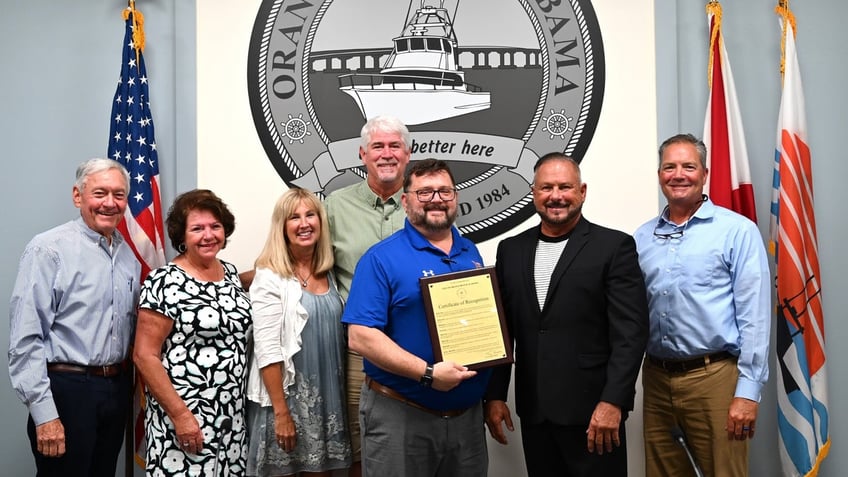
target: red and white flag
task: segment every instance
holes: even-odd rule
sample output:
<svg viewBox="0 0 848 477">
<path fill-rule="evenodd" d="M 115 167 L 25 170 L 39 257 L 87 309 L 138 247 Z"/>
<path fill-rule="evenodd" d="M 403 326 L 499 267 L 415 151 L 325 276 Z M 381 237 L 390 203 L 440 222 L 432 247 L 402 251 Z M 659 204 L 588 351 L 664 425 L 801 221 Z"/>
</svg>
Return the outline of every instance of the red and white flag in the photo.
<svg viewBox="0 0 848 477">
<path fill-rule="evenodd" d="M 710 91 L 704 127 L 703 140 L 707 148 L 707 166 L 709 170 L 709 182 L 705 188 L 711 199 L 715 204 L 735 211 L 756 222 L 756 210 L 744 132 L 731 69 L 721 32 L 721 6 L 717 1 L 707 5 L 708 22 L 710 29 Z"/>
</svg>

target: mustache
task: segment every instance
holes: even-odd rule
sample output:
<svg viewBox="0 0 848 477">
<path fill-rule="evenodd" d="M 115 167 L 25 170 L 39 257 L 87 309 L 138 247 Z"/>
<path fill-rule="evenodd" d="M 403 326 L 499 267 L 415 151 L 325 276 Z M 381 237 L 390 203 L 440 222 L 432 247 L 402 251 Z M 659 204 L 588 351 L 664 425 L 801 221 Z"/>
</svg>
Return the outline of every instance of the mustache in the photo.
<svg viewBox="0 0 848 477">
<path fill-rule="evenodd" d="M 569 205 L 567 202 L 563 201 L 548 201 L 543 204 L 547 207 L 565 207 Z"/>
<path fill-rule="evenodd" d="M 424 212 L 436 210 L 443 211 L 448 211 L 448 206 L 443 204 L 430 204 L 432 205 L 428 205 L 424 206 Z"/>
</svg>

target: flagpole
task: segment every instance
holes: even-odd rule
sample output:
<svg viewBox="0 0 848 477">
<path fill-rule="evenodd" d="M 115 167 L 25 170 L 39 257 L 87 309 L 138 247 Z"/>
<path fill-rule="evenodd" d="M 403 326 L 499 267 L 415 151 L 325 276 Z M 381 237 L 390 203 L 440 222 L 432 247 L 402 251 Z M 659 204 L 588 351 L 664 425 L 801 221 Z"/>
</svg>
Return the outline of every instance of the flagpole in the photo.
<svg viewBox="0 0 848 477">
<path fill-rule="evenodd" d="M 134 431 L 135 411 L 134 404 L 135 378 L 135 371 L 130 355 L 129 362 L 129 371 L 132 378 L 129 392 L 126 398 L 128 401 L 128 412 L 126 417 L 125 428 L 125 443 L 124 447 L 125 457 L 124 461 L 125 469 L 125 477 L 133 477 L 134 473 L 134 460 L 135 452 Z M 135 11 L 135 0 L 128 0 L 127 10 L 131 12 Z"/>
<path fill-rule="evenodd" d="M 134 397 L 138 389 L 139 381 L 130 355 L 128 359 L 129 362 L 128 371 L 132 377 L 131 385 L 127 396 L 129 412 L 126 417 L 125 430 L 125 477 L 133 477 L 135 473 L 136 448 L 135 437 L 135 425 L 138 417 L 136 415 Z M 135 7 L 135 0 L 128 0 L 127 7 L 123 12 L 123 17 L 125 21 L 131 16 L 132 18 L 132 41 L 136 59 L 136 64 L 141 65 L 141 61 L 140 57 L 145 45 L 145 39 L 143 26 L 144 20 L 143 15 Z"/>
</svg>

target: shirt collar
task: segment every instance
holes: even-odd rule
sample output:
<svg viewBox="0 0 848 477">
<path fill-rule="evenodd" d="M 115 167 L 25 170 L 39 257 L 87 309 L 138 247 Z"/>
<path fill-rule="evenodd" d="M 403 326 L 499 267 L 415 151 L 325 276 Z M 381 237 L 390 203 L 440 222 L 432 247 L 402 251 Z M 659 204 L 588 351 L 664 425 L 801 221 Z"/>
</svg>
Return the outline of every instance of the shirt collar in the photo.
<svg viewBox="0 0 848 477">
<path fill-rule="evenodd" d="M 433 246 L 426 237 L 422 234 L 411 224 L 407 218 L 404 222 L 404 229 L 409 234 L 411 245 L 418 250 L 431 250 L 436 251 L 440 254 L 444 253 L 443 251 Z M 451 226 L 452 242 L 451 250 L 449 256 L 453 256 L 466 251 L 468 247 L 461 239 L 462 238 L 458 230 L 455 226 Z"/>
<path fill-rule="evenodd" d="M 383 201 L 367 184 L 367 180 L 363 180 L 359 184 L 356 190 L 359 197 L 372 208 L 377 208 L 377 207 L 387 203 L 393 202 L 394 205 L 399 206 L 401 202 L 401 197 L 403 193 L 403 189 L 401 188 L 387 200 Z"/>
<path fill-rule="evenodd" d="M 695 212 L 687 221 L 688 222 L 694 219 L 701 221 L 711 220 L 714 216 L 716 212 L 716 205 L 710 200 L 708 196 L 704 196 L 706 197 Z M 675 227 L 684 226 L 686 222 L 683 224 L 675 224 L 669 220 L 669 210 L 666 206 L 660 216 L 660 223 Z"/>
<path fill-rule="evenodd" d="M 102 242 L 105 247 L 109 248 L 109 242 L 107 238 L 98 232 L 90 228 L 85 222 L 81 216 L 74 221 L 81 233 L 87 238 L 93 242 L 99 244 Z M 123 241 L 123 237 L 117 229 L 112 233 L 112 242 L 111 247 L 114 251 Z"/>
</svg>

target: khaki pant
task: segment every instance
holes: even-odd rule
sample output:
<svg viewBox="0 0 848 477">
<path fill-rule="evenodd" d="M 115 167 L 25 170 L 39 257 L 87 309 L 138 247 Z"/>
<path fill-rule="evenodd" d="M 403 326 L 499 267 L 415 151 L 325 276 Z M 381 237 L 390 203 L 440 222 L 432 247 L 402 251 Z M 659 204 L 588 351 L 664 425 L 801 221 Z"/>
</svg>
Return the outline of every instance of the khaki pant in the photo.
<svg viewBox="0 0 848 477">
<path fill-rule="evenodd" d="M 738 376 L 738 371 L 735 358 L 708 364 L 702 368 L 679 374 L 669 373 L 645 360 L 643 367 L 644 408 L 643 412 L 646 468 L 646 477 L 678 477 L 695 475 L 683 448 L 672 437 L 671 430 L 676 426 L 683 430 L 689 447 L 706 477 L 743 477 L 748 475 L 748 441 L 728 440 L 726 428 L 729 405 L 734 395 Z"/>
<path fill-rule="evenodd" d="M 348 421 L 351 444 L 352 456 L 352 461 L 357 462 L 361 461 L 361 440 L 359 418 L 359 406 L 361 390 L 363 385 L 365 375 L 363 369 L 363 360 L 362 356 L 351 350 L 347 350 L 347 372 L 346 376 Z"/>
</svg>

